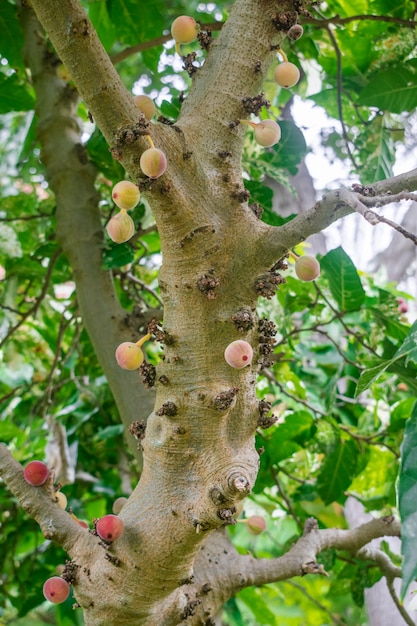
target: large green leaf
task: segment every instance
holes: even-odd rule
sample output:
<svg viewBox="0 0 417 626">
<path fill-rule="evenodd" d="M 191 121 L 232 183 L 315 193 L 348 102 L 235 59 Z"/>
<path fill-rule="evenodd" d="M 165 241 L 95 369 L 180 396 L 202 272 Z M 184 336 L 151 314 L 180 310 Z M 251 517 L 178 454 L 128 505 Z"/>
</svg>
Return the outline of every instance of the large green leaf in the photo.
<svg viewBox="0 0 417 626">
<path fill-rule="evenodd" d="M 320 261 L 321 268 L 328 280 L 331 293 L 342 311 L 352 311 L 358 309 L 364 303 L 365 293 L 363 287 L 356 269 L 350 258 L 342 248 L 338 247 L 327 254 Z"/>
<path fill-rule="evenodd" d="M 23 37 L 17 13 L 17 7 L 4 0 L 0 4 L 0 30 L 1 34 L 0 41 L 0 56 L 5 57 L 11 66 L 15 68 L 24 66 L 22 53 L 23 49 Z"/>
<path fill-rule="evenodd" d="M 359 95 L 358 104 L 377 107 L 383 110 L 399 114 L 405 111 L 413 111 L 417 106 L 417 83 L 415 74 L 401 67 L 391 69 L 379 72 L 366 86 Z"/>
<path fill-rule="evenodd" d="M 358 449 L 355 443 L 349 440 L 340 440 L 337 445 L 331 453 L 325 457 L 318 476 L 317 487 L 319 493 L 325 505 L 329 504 L 339 499 L 350 485 L 356 474 L 358 458 Z"/>
<path fill-rule="evenodd" d="M 34 100 L 26 88 L 20 81 L 16 73 L 6 77 L 2 74 L 0 74 L 0 114 L 16 111 L 27 111 L 34 108 Z"/>
<path fill-rule="evenodd" d="M 401 595 L 404 597 L 408 586 L 417 575 L 417 562 L 415 556 L 415 551 L 417 539 L 417 509 L 416 505 L 417 497 L 417 402 L 415 402 L 410 418 L 407 420 L 403 443 L 401 449 L 402 454 L 401 461 L 401 468 L 398 489 L 399 511 L 402 524 L 401 528 L 402 542 L 403 566 L 403 574 Z"/>
</svg>

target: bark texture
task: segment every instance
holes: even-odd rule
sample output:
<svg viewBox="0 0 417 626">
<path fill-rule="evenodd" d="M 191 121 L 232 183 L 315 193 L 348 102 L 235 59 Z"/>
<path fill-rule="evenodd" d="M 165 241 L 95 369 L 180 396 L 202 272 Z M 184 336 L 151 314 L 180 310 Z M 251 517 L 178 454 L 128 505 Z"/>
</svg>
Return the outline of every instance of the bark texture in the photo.
<svg viewBox="0 0 417 626">
<path fill-rule="evenodd" d="M 235 121 L 249 116 L 244 99 L 258 96 L 272 56 L 270 45 L 279 45 L 285 33 L 276 30 L 271 18 L 279 11 L 292 11 L 303 3 L 288 0 L 237 0 L 222 31 L 210 47 L 203 67 L 197 71 L 178 121 L 174 126 L 147 124 L 137 110 L 100 43 L 78 0 L 32 0 L 31 4 L 99 127 L 132 179 L 139 182 L 156 218 L 164 259 L 160 274 L 160 288 L 164 306 L 163 330 L 166 334 L 157 375 L 156 399 L 142 443 L 144 463 L 140 481 L 120 514 L 126 532 L 111 546 L 104 545 L 97 537 L 79 528 L 66 512 L 58 512 L 46 488 L 30 488 L 24 484 L 21 467 L 0 447 L 3 479 L 41 525 L 44 534 L 60 542 L 78 567 L 73 587 L 88 626 L 212 625 L 223 602 L 244 586 L 269 582 L 305 573 L 321 573 L 314 556 L 331 545 L 356 552 L 373 537 L 399 533 L 398 522 L 380 519 L 356 532 L 320 531 L 310 522 L 298 544 L 283 558 L 267 561 L 237 555 L 223 529 L 232 522 L 236 504 L 252 490 L 260 461 L 253 440 L 261 416 L 255 392 L 256 376 L 263 358 L 259 350 L 260 333 L 255 308 L 259 296 L 271 296 L 279 281 L 280 260 L 292 246 L 357 208 L 359 196 L 348 191 L 332 192 L 308 211 L 279 229 L 262 223 L 251 210 L 241 177 L 241 153 L 245 129 Z M 81 168 L 89 190 L 85 224 L 72 223 L 73 202 L 69 206 L 66 171 L 50 169 L 51 183 L 56 180 L 63 212 L 61 238 L 77 251 L 73 271 L 90 286 L 95 279 L 102 285 L 84 298 L 84 315 L 93 335 L 99 325 L 98 350 L 114 384 L 121 412 L 130 419 L 130 407 L 123 408 L 128 374 L 114 370 L 109 357 L 119 339 L 123 316 L 107 276 L 97 272 L 87 280 L 92 254 L 99 256 L 102 236 L 91 190 L 94 174 Z M 146 132 L 168 157 L 168 171 L 157 181 L 146 180 L 139 168 L 139 157 L 147 147 Z M 222 356 L 227 345 L 238 338 L 248 341 L 254 349 L 253 363 L 242 369 L 231 368 Z M 65 130 L 63 159 L 74 157 L 74 144 L 78 142 L 78 131 L 67 126 L 65 113 L 59 121 Z M 404 178 L 375 185 L 377 193 L 404 189 Z M 97 322 L 94 300 L 104 296 L 103 317 Z M 417 188 L 417 171 L 409 174 L 407 189 Z M 247 320 L 243 330 L 233 321 L 244 314 Z M 45 160 L 48 160 L 48 137 L 44 137 Z M 101 324 L 107 324 L 110 333 L 104 337 Z M 40 492 L 42 505 L 34 505 Z"/>
</svg>

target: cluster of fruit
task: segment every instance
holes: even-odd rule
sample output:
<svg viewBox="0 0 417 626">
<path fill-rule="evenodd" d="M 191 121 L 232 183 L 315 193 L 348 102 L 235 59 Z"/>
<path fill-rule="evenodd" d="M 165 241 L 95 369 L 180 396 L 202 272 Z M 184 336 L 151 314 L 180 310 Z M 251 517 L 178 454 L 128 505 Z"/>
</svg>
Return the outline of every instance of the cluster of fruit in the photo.
<svg viewBox="0 0 417 626">
<path fill-rule="evenodd" d="M 135 208 L 139 202 L 140 198 L 140 191 L 137 185 L 127 180 L 123 180 L 118 182 L 113 188 L 112 193 L 112 200 L 121 211 L 111 218 L 106 227 L 107 232 L 110 238 L 116 243 L 123 243 L 129 240 L 133 235 L 135 231 L 134 221 L 126 212 Z M 151 179 L 157 179 L 165 172 L 167 165 L 167 159 L 163 151 L 155 147 L 150 136 L 146 135 L 147 140 L 151 147 L 143 152 L 140 159 L 140 166 L 144 175 Z M 150 121 L 155 113 L 155 105 L 153 101 L 149 96 L 143 95 L 137 95 L 133 99 L 137 107 L 143 114 L 146 120 Z"/>
<path fill-rule="evenodd" d="M 121 509 L 127 499 L 125 498 L 118 498 L 114 503 L 113 508 L 114 514 L 105 515 L 98 520 L 94 520 L 95 534 L 107 543 L 111 543 L 120 537 L 124 531 L 124 524 L 117 514 Z M 46 599 L 56 604 L 64 602 L 68 598 L 70 591 L 70 584 L 62 576 L 53 576 L 45 581 L 43 588 L 43 592 Z M 39 460 L 35 460 L 28 463 L 24 469 L 24 477 L 27 483 L 37 487 L 45 484 L 51 475 L 50 471 L 46 464 Z M 61 508 L 65 510 L 67 505 L 67 497 L 58 489 L 53 492 L 53 498 Z M 72 518 L 82 527 L 88 529 L 89 527 L 88 523 L 77 518 L 74 514 L 70 513 Z"/>
</svg>

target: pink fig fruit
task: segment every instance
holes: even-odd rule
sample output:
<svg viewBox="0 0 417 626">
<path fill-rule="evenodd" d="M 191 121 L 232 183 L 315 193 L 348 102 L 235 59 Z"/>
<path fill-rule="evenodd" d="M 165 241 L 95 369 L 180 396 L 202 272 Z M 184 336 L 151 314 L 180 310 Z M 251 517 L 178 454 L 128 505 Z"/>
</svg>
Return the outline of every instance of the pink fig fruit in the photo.
<svg viewBox="0 0 417 626">
<path fill-rule="evenodd" d="M 49 475 L 49 470 L 45 463 L 35 460 L 28 463 L 24 469 L 24 477 L 26 481 L 30 484 L 35 486 L 39 486 L 45 483 Z"/>
<path fill-rule="evenodd" d="M 97 533 L 101 538 L 107 542 L 111 542 L 117 539 L 123 534 L 124 530 L 124 525 L 122 520 L 116 515 L 112 514 L 109 514 L 104 516 L 97 521 L 95 526 Z"/>
<path fill-rule="evenodd" d="M 243 340 L 237 340 L 230 343 L 226 348 L 224 352 L 224 357 L 227 363 L 232 367 L 237 369 L 241 369 L 245 367 L 251 363 L 253 356 L 253 350 L 251 345 L 247 342 Z"/>
<path fill-rule="evenodd" d="M 70 586 L 68 582 L 61 577 L 57 576 L 53 576 L 45 581 L 43 588 L 43 593 L 46 599 L 54 603 L 58 604 L 64 602 L 68 598 L 70 591 Z"/>
</svg>

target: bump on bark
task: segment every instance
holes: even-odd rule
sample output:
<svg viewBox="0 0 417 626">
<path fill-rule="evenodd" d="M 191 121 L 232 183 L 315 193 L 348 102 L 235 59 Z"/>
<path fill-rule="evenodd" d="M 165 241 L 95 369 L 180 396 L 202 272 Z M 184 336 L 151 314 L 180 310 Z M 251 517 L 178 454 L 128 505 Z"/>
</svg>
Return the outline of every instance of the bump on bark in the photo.
<svg viewBox="0 0 417 626">
<path fill-rule="evenodd" d="M 154 387 L 156 378 L 156 369 L 154 365 L 144 361 L 139 368 L 139 372 L 141 376 L 143 384 L 146 388 L 150 388 Z"/>
<path fill-rule="evenodd" d="M 168 402 L 163 403 L 161 407 L 156 411 L 156 415 L 161 416 L 173 417 L 177 414 L 178 410 L 177 407 L 175 403 L 171 401 L 166 401 Z"/>
<path fill-rule="evenodd" d="M 236 508 L 234 507 L 230 507 L 232 508 L 219 509 L 218 513 L 217 514 L 219 518 L 227 524 L 233 525 L 237 523 L 235 518 L 233 517 L 236 512 Z"/>
<path fill-rule="evenodd" d="M 118 129 L 119 130 L 115 133 L 114 142 L 110 148 L 113 157 L 117 160 L 122 160 L 123 156 L 123 150 L 124 146 L 133 144 L 140 136 L 149 135 L 149 123 L 141 112 L 138 111 L 140 118 L 136 124 L 124 126 Z"/>
<path fill-rule="evenodd" d="M 145 436 L 146 427 L 146 423 L 143 419 L 142 421 L 136 421 L 131 423 L 129 427 L 129 432 L 139 441 L 141 441 Z"/>
<path fill-rule="evenodd" d="M 270 101 L 265 98 L 265 95 L 262 91 L 259 95 L 252 97 L 247 96 L 247 97 L 242 98 L 242 103 L 244 108 L 247 113 L 251 114 L 258 115 L 262 108 L 264 107 L 268 109 L 271 105 Z"/>
<path fill-rule="evenodd" d="M 183 69 L 187 72 L 190 77 L 192 77 L 199 68 L 193 64 L 196 58 L 196 52 L 192 52 L 190 53 L 184 57 L 182 57 L 183 61 Z"/>
<path fill-rule="evenodd" d="M 297 23 L 298 18 L 298 14 L 296 10 L 292 11 L 288 11 L 277 13 L 272 17 L 272 22 L 274 26 L 278 31 L 282 31 L 286 32 L 293 26 Z"/>
<path fill-rule="evenodd" d="M 228 481 L 228 485 L 230 490 L 234 496 L 238 495 L 241 497 L 250 493 L 251 487 L 249 480 L 243 476 L 238 474 L 234 474 L 229 477 Z"/>
<path fill-rule="evenodd" d="M 238 200 L 239 203 L 243 203 L 247 201 L 250 197 L 250 192 L 246 189 L 242 189 L 238 187 L 236 191 L 232 192 L 231 197 L 237 200 Z"/>
<path fill-rule="evenodd" d="M 66 560 L 63 573 L 62 574 L 62 578 L 67 582 L 70 584 L 74 584 L 76 579 L 77 573 L 80 566 L 72 561 L 70 560 Z"/>
<path fill-rule="evenodd" d="M 259 320 L 258 326 L 258 330 L 260 334 L 266 337 L 273 337 L 276 335 L 277 327 L 274 322 L 266 318 L 263 318 Z"/>
<path fill-rule="evenodd" d="M 209 496 L 210 494 L 210 498 L 215 505 L 218 506 L 222 504 L 226 503 L 227 499 L 222 490 L 218 487 L 213 487 L 210 491 Z"/>
<path fill-rule="evenodd" d="M 108 552 L 106 552 L 105 555 L 106 560 L 107 560 L 113 564 L 114 566 L 119 567 L 121 566 L 122 562 L 119 558 L 113 555 Z"/>
<path fill-rule="evenodd" d="M 204 50 L 208 50 L 212 41 L 212 31 L 209 29 L 205 30 L 200 30 L 197 35 L 197 38 L 201 48 Z"/>
<path fill-rule="evenodd" d="M 154 336 L 157 341 L 166 345 L 174 345 L 175 341 L 174 337 L 164 330 L 160 322 L 154 318 L 152 318 L 147 327 L 148 332 Z"/>
<path fill-rule="evenodd" d="M 262 296 L 268 299 L 272 298 L 277 290 L 279 285 L 286 282 L 286 279 L 278 272 L 287 270 L 288 266 L 285 261 L 285 257 L 283 257 L 271 268 L 269 272 L 260 275 L 255 282 L 255 290 L 259 296 Z"/>
<path fill-rule="evenodd" d="M 262 399 L 259 403 L 258 408 L 259 411 L 258 426 L 263 429 L 267 429 L 277 422 L 278 417 L 273 414 L 269 416 L 267 415 L 270 411 L 272 407 L 272 404 Z"/>
<path fill-rule="evenodd" d="M 191 599 L 188 595 L 189 594 L 185 594 L 186 598 L 187 598 L 187 602 L 186 606 L 180 615 L 180 619 L 185 621 L 188 617 L 191 617 L 195 615 L 197 608 L 201 603 L 202 602 L 201 598 L 197 597 L 195 599 Z"/>
<path fill-rule="evenodd" d="M 216 298 L 215 290 L 220 284 L 220 280 L 214 276 L 214 270 L 210 270 L 208 273 L 203 275 L 198 279 L 197 284 L 198 289 L 204 294 L 205 294 L 210 301 Z"/>
<path fill-rule="evenodd" d="M 215 409 L 222 412 L 228 410 L 233 404 L 236 396 L 239 390 L 236 386 L 229 389 L 216 395 L 213 401 L 213 405 Z"/>
<path fill-rule="evenodd" d="M 174 126 L 174 122 L 168 118 L 164 116 L 160 115 L 159 117 L 158 115 L 157 121 L 163 124 L 172 126 L 173 124 Z"/>
<path fill-rule="evenodd" d="M 249 309 L 241 308 L 234 314 L 233 314 L 231 318 L 239 332 L 246 332 L 252 329 L 254 325 L 254 321 L 252 313 Z"/>
<path fill-rule="evenodd" d="M 256 202 L 250 204 L 249 207 L 255 215 L 256 217 L 260 219 L 262 216 L 263 212 L 263 208 Z"/>
<path fill-rule="evenodd" d="M 267 299 L 272 299 L 277 291 L 279 285 L 286 282 L 284 278 L 281 275 L 271 272 L 260 275 L 255 282 L 255 290 L 258 295 L 266 298 Z"/>
</svg>

